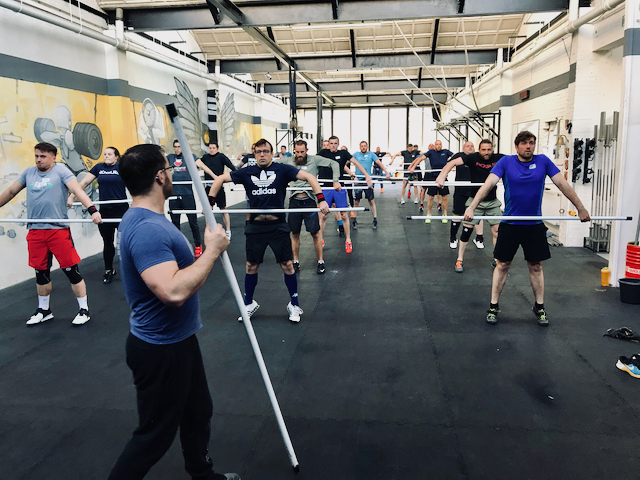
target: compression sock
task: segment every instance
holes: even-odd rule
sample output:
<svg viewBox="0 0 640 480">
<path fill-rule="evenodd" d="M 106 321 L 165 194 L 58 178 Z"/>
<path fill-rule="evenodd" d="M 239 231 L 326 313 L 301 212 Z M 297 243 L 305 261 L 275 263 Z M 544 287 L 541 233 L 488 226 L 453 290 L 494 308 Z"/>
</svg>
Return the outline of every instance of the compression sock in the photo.
<svg viewBox="0 0 640 480">
<path fill-rule="evenodd" d="M 253 302 L 253 298 L 254 292 L 258 282 L 258 274 L 250 274 L 246 273 L 245 276 L 245 290 L 244 301 L 245 305 L 249 305 Z"/>
<path fill-rule="evenodd" d="M 290 275 L 284 274 L 284 280 L 289 292 L 291 299 L 291 304 L 295 306 L 299 306 L 298 298 L 297 277 L 295 273 Z"/>
</svg>

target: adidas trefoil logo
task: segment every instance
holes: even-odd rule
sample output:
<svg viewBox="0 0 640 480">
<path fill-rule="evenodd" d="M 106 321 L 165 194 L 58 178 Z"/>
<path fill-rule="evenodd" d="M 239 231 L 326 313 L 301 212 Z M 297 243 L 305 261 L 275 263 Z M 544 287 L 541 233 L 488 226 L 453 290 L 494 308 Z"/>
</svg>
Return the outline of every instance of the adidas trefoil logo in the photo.
<svg viewBox="0 0 640 480">
<path fill-rule="evenodd" d="M 261 195 L 276 194 L 277 192 L 275 188 L 268 188 L 276 179 L 276 173 L 271 171 L 268 172 L 263 170 L 260 174 L 259 178 L 252 175 L 251 179 L 256 186 L 261 187 L 257 189 L 252 191 L 252 195 Z"/>
</svg>

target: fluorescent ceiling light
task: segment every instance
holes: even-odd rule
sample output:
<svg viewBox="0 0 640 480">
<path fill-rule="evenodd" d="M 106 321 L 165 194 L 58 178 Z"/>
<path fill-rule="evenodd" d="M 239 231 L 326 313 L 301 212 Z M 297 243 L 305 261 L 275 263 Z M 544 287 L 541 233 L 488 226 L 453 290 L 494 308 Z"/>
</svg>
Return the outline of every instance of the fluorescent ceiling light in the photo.
<svg viewBox="0 0 640 480">
<path fill-rule="evenodd" d="M 386 104 L 382 103 L 353 103 L 349 105 L 352 107 L 372 107 L 383 106 Z"/>
<path fill-rule="evenodd" d="M 328 70 L 324 73 L 331 75 L 359 74 L 382 73 L 384 70 L 381 68 L 374 68 L 370 69 L 355 69 L 333 70 Z"/>
<path fill-rule="evenodd" d="M 329 28 L 344 28 L 348 29 L 365 28 L 378 27 L 383 24 L 380 22 L 374 22 L 370 23 L 341 23 L 319 24 L 295 25 L 291 27 L 294 30 L 326 29 Z"/>
</svg>

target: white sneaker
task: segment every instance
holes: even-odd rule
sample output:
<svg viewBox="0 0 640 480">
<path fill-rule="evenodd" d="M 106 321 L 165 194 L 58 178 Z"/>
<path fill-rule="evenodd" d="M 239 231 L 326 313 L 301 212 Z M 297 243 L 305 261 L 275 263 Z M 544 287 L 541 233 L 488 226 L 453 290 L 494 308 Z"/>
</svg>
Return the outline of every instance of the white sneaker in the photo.
<svg viewBox="0 0 640 480">
<path fill-rule="evenodd" d="M 450 242 L 450 248 L 452 249 L 456 249 L 458 245 L 458 240 L 456 237 L 456 239 Z"/>
<path fill-rule="evenodd" d="M 28 325 L 33 325 L 47 321 L 54 318 L 53 314 L 52 314 L 50 309 L 44 310 L 39 307 L 26 323 Z"/>
<path fill-rule="evenodd" d="M 296 323 L 300 322 L 301 318 L 299 317 L 303 314 L 303 310 L 298 306 L 294 306 L 290 301 L 287 307 L 287 311 L 289 314 L 289 320 L 292 322 Z"/>
<path fill-rule="evenodd" d="M 251 318 L 255 313 L 258 309 L 260 305 L 254 300 L 253 300 L 251 304 L 245 306 L 247 313 L 248 317 Z M 242 316 L 240 316 L 239 318 L 238 316 L 238 321 L 242 322 L 243 320 Z"/>
<path fill-rule="evenodd" d="M 476 239 L 474 239 L 473 242 L 477 248 L 478 249 L 484 249 L 485 247 L 483 242 Z"/>
<path fill-rule="evenodd" d="M 228 239 L 231 240 L 231 231 L 226 231 L 225 233 Z"/>
<path fill-rule="evenodd" d="M 414 198 L 414 204 L 418 204 L 419 202 L 418 198 L 416 198 L 418 197 Z"/>
<path fill-rule="evenodd" d="M 81 308 L 76 316 L 72 322 L 72 324 L 77 325 L 82 325 L 89 321 L 90 319 L 89 311 L 87 309 L 83 309 Z"/>
<path fill-rule="evenodd" d="M 403 204 L 405 204 L 405 202 L 404 198 L 402 198 L 400 203 Z"/>
</svg>

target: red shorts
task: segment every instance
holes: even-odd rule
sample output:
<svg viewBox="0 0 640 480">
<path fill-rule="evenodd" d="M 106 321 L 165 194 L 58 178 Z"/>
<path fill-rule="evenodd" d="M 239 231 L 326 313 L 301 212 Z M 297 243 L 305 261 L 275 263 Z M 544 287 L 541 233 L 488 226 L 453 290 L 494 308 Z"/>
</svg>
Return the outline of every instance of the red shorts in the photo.
<svg viewBox="0 0 640 480">
<path fill-rule="evenodd" d="M 51 267 L 52 255 L 55 256 L 59 263 L 61 268 L 68 268 L 78 264 L 81 260 L 75 249 L 71 234 L 70 229 L 33 229 L 28 232 L 27 237 L 29 257 L 29 266 L 37 270 L 46 270 Z"/>
</svg>

